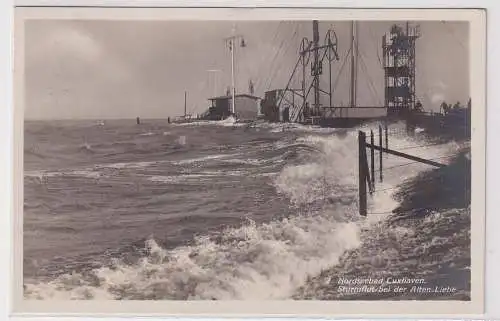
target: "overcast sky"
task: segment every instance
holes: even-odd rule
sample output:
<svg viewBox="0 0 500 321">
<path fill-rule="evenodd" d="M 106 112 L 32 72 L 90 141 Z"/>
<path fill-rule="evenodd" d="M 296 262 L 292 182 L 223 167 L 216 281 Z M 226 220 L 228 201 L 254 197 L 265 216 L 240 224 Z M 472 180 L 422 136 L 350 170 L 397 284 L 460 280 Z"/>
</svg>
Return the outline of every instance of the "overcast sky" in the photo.
<svg viewBox="0 0 500 321">
<path fill-rule="evenodd" d="M 230 35 L 235 22 L 225 21 L 190 22 L 184 21 L 102 21 L 35 20 L 27 22 L 25 30 L 26 119 L 49 119 L 90 118 L 94 119 L 142 117 L 162 118 L 184 114 L 184 90 L 188 93 L 188 112 L 201 113 L 210 105 L 207 99 L 215 94 L 222 95 L 230 84 L 230 53 L 223 39 Z M 428 110 L 438 110 L 442 101 L 466 103 L 469 97 L 469 28 L 466 22 L 429 22 L 419 22 L 422 35 L 417 44 L 417 96 Z M 236 49 L 237 92 L 247 93 L 249 79 L 255 84 L 255 94 L 262 97 L 265 90 L 276 88 L 284 88 L 297 61 L 300 42 L 303 37 L 312 38 L 312 22 L 240 22 L 236 23 L 237 33 L 245 36 L 246 47 Z M 383 105 L 383 80 L 381 38 L 394 22 L 359 22 L 359 51 L 361 58 L 358 67 L 358 105 L 379 106 Z M 341 59 L 333 66 L 333 82 L 335 86 L 334 105 L 347 104 L 349 99 L 349 60 L 344 64 L 349 48 L 350 22 L 320 22 L 321 43 L 328 28 L 333 27 L 338 37 L 338 52 Z M 327 68 L 324 64 L 323 86 L 328 88 Z M 299 86 L 298 77 L 294 77 L 294 85 Z M 327 105 L 328 99 L 325 95 L 321 101 Z M 221 72 L 207 72 L 216 69 Z"/>
</svg>

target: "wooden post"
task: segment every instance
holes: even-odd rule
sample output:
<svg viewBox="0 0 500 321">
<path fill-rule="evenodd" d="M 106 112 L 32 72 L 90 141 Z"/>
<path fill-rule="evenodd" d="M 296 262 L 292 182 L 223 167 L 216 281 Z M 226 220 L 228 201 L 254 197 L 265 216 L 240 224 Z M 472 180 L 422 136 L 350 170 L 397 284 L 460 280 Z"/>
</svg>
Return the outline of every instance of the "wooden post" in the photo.
<svg viewBox="0 0 500 321">
<path fill-rule="evenodd" d="M 359 190 L 359 212 L 361 216 L 367 216 L 367 205 L 366 184 L 366 175 L 365 168 L 366 156 L 365 158 L 366 152 L 366 136 L 364 132 L 358 130 L 358 156 Z"/>
<path fill-rule="evenodd" d="M 385 148 L 388 149 L 389 149 L 388 142 L 388 127 L 386 122 L 385 125 Z"/>
<path fill-rule="evenodd" d="M 383 165 L 382 158 L 383 160 L 382 154 L 383 156 L 382 150 L 379 150 L 379 174 L 380 182 L 383 182 Z M 382 148 L 383 137 L 382 136 L 383 134 L 382 127 L 383 126 L 379 125 L 379 146 Z"/>
<path fill-rule="evenodd" d="M 371 193 L 375 188 L 375 151 L 373 147 L 374 145 L 374 134 L 372 129 L 371 131 L 371 143 L 372 147 L 370 147 L 371 157 L 371 188 L 372 186 Z"/>
<path fill-rule="evenodd" d="M 371 195 L 373 193 L 373 189 L 370 176 L 370 171 L 367 156 L 366 147 L 367 147 L 365 143 L 365 148 L 363 156 L 363 161 L 364 171 L 366 179 L 366 185 L 368 185 L 368 188 Z"/>
</svg>

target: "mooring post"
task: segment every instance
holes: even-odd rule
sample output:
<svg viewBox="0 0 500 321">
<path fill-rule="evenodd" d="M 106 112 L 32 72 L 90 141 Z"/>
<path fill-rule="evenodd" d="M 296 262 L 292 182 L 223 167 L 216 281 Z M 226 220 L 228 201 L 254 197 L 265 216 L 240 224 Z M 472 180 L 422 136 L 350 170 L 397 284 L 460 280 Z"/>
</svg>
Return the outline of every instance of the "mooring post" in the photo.
<svg viewBox="0 0 500 321">
<path fill-rule="evenodd" d="M 136 122 L 139 126 L 140 122 L 140 118 L 138 117 L 136 117 Z"/>
<path fill-rule="evenodd" d="M 365 169 L 366 159 L 365 154 L 366 156 L 366 136 L 364 132 L 358 130 L 358 159 L 359 193 L 359 212 L 361 216 L 367 216 L 367 205 L 366 184 L 366 174 Z"/>
<path fill-rule="evenodd" d="M 382 159 L 383 159 L 382 155 L 383 155 L 382 149 L 381 149 L 379 151 L 379 172 L 380 182 L 383 182 L 383 163 Z M 382 145 L 382 139 L 383 139 L 382 135 L 383 135 L 382 127 L 383 126 L 379 125 L 379 144 L 380 148 L 384 147 Z"/>
<path fill-rule="evenodd" d="M 371 131 L 371 148 L 370 146 L 371 158 L 371 188 L 372 186 L 371 193 L 375 188 L 375 159 L 374 140 L 374 134 L 372 129 Z"/>
</svg>

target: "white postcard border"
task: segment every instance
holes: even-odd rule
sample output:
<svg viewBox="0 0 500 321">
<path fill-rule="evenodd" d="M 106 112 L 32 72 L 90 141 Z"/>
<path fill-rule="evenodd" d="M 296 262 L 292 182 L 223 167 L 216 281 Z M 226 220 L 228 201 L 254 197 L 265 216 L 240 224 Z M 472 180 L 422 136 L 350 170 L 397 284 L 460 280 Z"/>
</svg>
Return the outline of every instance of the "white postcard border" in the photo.
<svg viewBox="0 0 500 321">
<path fill-rule="evenodd" d="M 485 173 L 485 90 L 486 86 L 485 71 L 485 15 L 483 11 L 453 10 L 418 10 L 404 9 L 380 13 L 380 10 L 362 10 L 302 9 L 299 13 L 292 9 L 256 9 L 252 10 L 232 9 L 184 9 L 178 8 L 165 10 L 136 8 L 132 9 L 64 8 L 17 8 L 15 21 L 14 136 L 14 189 L 15 199 L 14 231 L 15 263 L 13 284 L 17 290 L 13 297 L 15 315 L 31 315 L 35 313 L 66 315 L 92 315 L 103 313 L 121 315 L 222 316 L 309 316 L 307 317 L 377 315 L 377 317 L 401 315 L 410 316 L 478 315 L 483 314 L 484 250 Z M 26 301 L 22 299 L 22 215 L 22 182 L 23 100 L 24 95 L 22 86 L 24 70 L 23 25 L 24 19 L 104 19 L 135 20 L 168 19 L 187 20 L 200 18 L 200 13 L 203 20 L 220 20 L 241 19 L 250 20 L 303 19 L 348 20 L 352 19 L 373 20 L 469 20 L 471 24 L 471 75 L 471 96 L 475 106 L 472 118 L 472 166 L 472 257 L 471 290 L 472 302 L 451 301 L 363 301 L 344 302 L 296 301 L 235 301 L 231 302 L 215 301 L 178 302 L 166 301 L 149 302 L 127 301 L 67 301 L 63 303 L 55 301 Z"/>
</svg>

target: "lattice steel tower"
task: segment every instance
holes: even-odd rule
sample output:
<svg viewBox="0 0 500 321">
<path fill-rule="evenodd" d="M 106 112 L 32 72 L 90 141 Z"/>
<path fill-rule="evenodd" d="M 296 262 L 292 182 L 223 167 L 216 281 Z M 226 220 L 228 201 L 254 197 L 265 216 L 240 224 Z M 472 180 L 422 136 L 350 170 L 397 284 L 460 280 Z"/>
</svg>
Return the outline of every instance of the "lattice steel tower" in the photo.
<svg viewBox="0 0 500 321">
<path fill-rule="evenodd" d="M 407 112 L 414 109 L 416 100 L 415 89 L 416 52 L 415 47 L 416 41 L 420 36 L 420 31 L 419 26 L 411 26 L 407 22 L 405 29 L 397 25 L 393 25 L 389 33 L 383 36 L 382 45 L 384 60 L 383 65 L 385 73 L 385 106 L 390 114 L 399 114 Z"/>
</svg>

